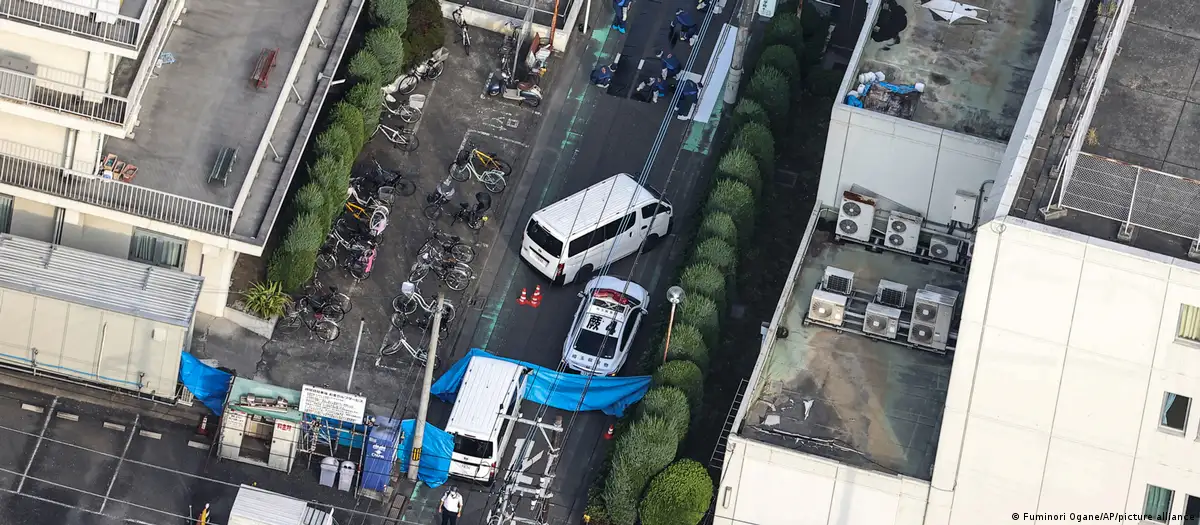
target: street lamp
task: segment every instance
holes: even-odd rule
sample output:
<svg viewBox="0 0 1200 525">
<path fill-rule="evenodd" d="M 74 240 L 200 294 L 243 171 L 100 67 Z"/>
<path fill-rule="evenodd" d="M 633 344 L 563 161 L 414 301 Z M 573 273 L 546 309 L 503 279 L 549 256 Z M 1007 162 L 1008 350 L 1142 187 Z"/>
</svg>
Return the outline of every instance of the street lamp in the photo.
<svg viewBox="0 0 1200 525">
<path fill-rule="evenodd" d="M 663 362 L 666 363 L 673 325 L 673 321 L 675 316 L 676 307 L 681 303 L 685 296 L 684 290 L 678 286 L 672 286 L 667 291 L 667 299 L 671 304 L 671 308 L 664 346 L 663 357 Z"/>
</svg>

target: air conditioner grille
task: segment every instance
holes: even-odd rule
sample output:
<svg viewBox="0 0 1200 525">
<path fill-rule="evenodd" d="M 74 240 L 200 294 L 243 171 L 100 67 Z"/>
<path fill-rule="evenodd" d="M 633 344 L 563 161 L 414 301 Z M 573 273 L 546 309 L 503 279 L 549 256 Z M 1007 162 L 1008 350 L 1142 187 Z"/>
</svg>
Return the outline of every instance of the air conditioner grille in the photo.
<svg viewBox="0 0 1200 525">
<path fill-rule="evenodd" d="M 934 328 L 931 326 L 921 324 L 913 323 L 910 329 L 910 338 L 917 342 L 924 343 L 928 343 L 932 341 L 934 336 Z"/>
<path fill-rule="evenodd" d="M 879 331 L 886 330 L 889 320 L 887 317 L 879 315 L 868 315 L 866 318 L 865 323 L 868 329 L 874 331 Z"/>
<path fill-rule="evenodd" d="M 938 306 L 926 303 L 915 303 L 913 311 L 913 316 L 915 320 L 930 322 L 934 322 L 936 320 L 938 313 Z"/>
<path fill-rule="evenodd" d="M 901 308 L 904 306 L 905 298 L 905 294 L 898 290 L 888 288 L 884 288 L 879 291 L 879 295 L 878 299 L 880 303 L 897 308 Z"/>
<path fill-rule="evenodd" d="M 888 236 L 888 241 L 891 245 L 896 246 L 901 246 L 905 243 L 905 239 L 902 235 L 898 234 L 892 234 Z M 895 224 L 900 224 L 898 223 L 892 223 Z"/>
<path fill-rule="evenodd" d="M 930 249 L 930 253 L 933 257 L 937 258 L 942 259 L 946 258 L 949 254 L 949 250 L 947 245 L 940 243 L 932 243 Z"/>
<path fill-rule="evenodd" d="M 844 214 L 851 217 L 855 217 L 861 214 L 861 207 L 856 203 L 852 201 L 845 201 L 842 206 L 842 210 Z"/>
<path fill-rule="evenodd" d="M 850 235 L 856 234 L 859 228 L 857 224 L 853 220 L 849 219 L 844 219 L 839 222 L 839 229 L 844 233 Z"/>
<path fill-rule="evenodd" d="M 837 275 L 827 275 L 825 285 L 826 289 L 836 292 L 846 294 L 850 292 L 852 285 L 850 280 L 844 277 Z"/>
<path fill-rule="evenodd" d="M 894 232 L 899 233 L 903 233 L 907 231 L 907 225 L 905 222 L 898 220 L 892 220 L 891 223 L 891 228 Z"/>
</svg>

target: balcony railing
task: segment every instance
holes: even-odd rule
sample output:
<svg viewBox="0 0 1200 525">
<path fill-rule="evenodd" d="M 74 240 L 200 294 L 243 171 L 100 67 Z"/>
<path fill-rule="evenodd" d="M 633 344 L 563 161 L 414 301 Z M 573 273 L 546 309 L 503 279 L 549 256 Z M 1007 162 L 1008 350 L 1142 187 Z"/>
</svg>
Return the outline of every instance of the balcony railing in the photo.
<svg viewBox="0 0 1200 525">
<path fill-rule="evenodd" d="M 126 183 L 95 177 L 95 165 L 90 161 L 72 162 L 66 167 L 64 157 L 57 153 L 7 141 L 0 140 L 0 183 L 11 185 L 110 209 L 203 232 L 224 236 L 229 236 L 233 215 L 233 209 Z"/>
<path fill-rule="evenodd" d="M 44 108 L 55 112 L 71 114 L 88 119 L 123 126 L 129 104 L 127 99 L 103 92 L 85 88 L 65 82 L 0 68 L 0 98 Z M 56 71 L 46 68 L 48 74 Z"/>
<path fill-rule="evenodd" d="M 135 50 L 139 48 L 144 36 L 143 31 L 145 24 L 141 20 L 114 13 L 104 12 L 95 0 L 88 1 L 88 5 L 54 0 L 39 0 L 35 2 L 26 0 L 0 0 L 0 17 L 11 19 L 38 26 L 49 28 L 69 34 L 89 38 Z"/>
</svg>

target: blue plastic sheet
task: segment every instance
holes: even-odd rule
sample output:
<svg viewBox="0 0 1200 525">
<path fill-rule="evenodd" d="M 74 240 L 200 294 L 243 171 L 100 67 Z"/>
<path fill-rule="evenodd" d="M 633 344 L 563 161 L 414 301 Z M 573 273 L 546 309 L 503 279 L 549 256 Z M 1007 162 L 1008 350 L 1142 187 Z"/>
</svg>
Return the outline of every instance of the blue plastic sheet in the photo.
<svg viewBox="0 0 1200 525">
<path fill-rule="evenodd" d="M 397 457 L 400 438 L 400 421 L 385 417 L 375 417 L 376 425 L 372 428 L 368 438 L 368 448 L 363 467 L 362 487 L 371 490 L 382 492 L 387 485 L 393 465 Z"/>
<path fill-rule="evenodd" d="M 495 356 L 480 349 L 472 349 L 465 357 L 457 362 L 434 383 L 431 393 L 446 402 L 453 402 L 471 359 L 475 357 L 499 359 L 519 364 L 532 370 L 526 384 L 525 400 L 568 411 L 601 411 L 607 415 L 622 416 L 628 406 L 640 400 L 648 390 L 651 378 L 647 376 L 625 377 L 596 376 L 590 379 L 586 376 L 569 373 L 559 373 L 554 370 L 521 361 Z"/>
<path fill-rule="evenodd" d="M 900 85 L 883 82 L 878 82 L 877 85 L 892 92 L 899 94 L 907 94 L 916 90 L 915 85 Z"/>
<path fill-rule="evenodd" d="M 189 353 L 183 352 L 181 356 L 180 373 L 180 380 L 190 392 L 216 415 L 221 416 L 223 412 L 226 395 L 229 389 L 232 378 L 231 374 L 207 365 L 201 362 Z"/>
<path fill-rule="evenodd" d="M 448 478 L 453 450 L 453 437 L 448 433 L 426 422 L 424 432 L 421 455 L 418 467 L 418 478 L 430 488 L 435 488 L 445 483 Z M 396 457 L 401 463 L 401 472 L 408 472 L 412 448 L 413 433 L 415 426 L 415 420 L 409 419 L 401 422 L 401 430 L 403 434 L 403 441 Z"/>
</svg>

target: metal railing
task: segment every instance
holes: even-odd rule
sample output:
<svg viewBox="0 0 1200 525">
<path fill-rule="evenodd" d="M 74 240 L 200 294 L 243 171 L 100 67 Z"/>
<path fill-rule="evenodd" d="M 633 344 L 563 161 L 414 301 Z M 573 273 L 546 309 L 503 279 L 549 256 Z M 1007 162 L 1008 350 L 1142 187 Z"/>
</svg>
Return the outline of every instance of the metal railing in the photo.
<svg viewBox="0 0 1200 525">
<path fill-rule="evenodd" d="M 55 0 L 39 0 L 35 2 L 27 0 L 0 0 L 0 17 L 17 20 L 41 27 L 49 28 L 71 34 L 137 50 L 143 39 L 144 21 L 100 9 L 98 0 L 92 0 L 88 6 Z"/>
<path fill-rule="evenodd" d="M 203 232 L 224 236 L 229 236 L 233 217 L 232 208 L 204 202 L 127 183 L 96 177 L 94 163 L 75 161 L 67 168 L 63 155 L 7 141 L 0 141 L 0 183 L 6 184 L 102 207 Z"/>
<path fill-rule="evenodd" d="M 0 68 L 0 98 L 40 107 L 57 112 L 70 114 L 91 120 L 95 120 L 121 126 L 125 123 L 129 104 L 126 98 L 51 79 Z M 59 71 L 47 68 L 47 72 Z"/>
<path fill-rule="evenodd" d="M 1060 192 L 1058 204 L 1062 207 L 1193 240 L 1200 236 L 1200 180 L 1189 179 L 1091 154 L 1080 152 L 1070 177 Z"/>
</svg>

